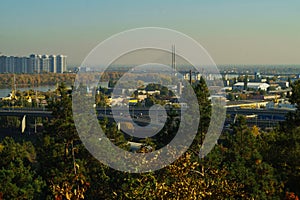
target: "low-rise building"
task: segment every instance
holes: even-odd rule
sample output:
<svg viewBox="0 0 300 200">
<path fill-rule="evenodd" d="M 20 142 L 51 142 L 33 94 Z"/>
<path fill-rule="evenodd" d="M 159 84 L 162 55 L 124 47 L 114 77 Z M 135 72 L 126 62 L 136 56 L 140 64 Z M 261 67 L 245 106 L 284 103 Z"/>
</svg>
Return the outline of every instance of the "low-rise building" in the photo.
<svg viewBox="0 0 300 200">
<path fill-rule="evenodd" d="M 248 82 L 247 84 L 247 88 L 257 90 L 262 90 L 267 91 L 267 90 L 270 86 L 270 85 L 266 83 L 256 82 Z M 244 90 L 244 82 L 238 82 L 233 85 L 233 90 Z"/>
</svg>

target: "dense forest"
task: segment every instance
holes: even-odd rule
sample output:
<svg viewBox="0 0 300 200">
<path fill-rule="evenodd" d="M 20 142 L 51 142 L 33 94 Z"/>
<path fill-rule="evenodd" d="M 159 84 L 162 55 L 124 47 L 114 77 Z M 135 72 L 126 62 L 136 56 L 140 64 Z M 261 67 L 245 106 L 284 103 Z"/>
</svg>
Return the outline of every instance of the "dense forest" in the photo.
<svg viewBox="0 0 300 200">
<path fill-rule="evenodd" d="M 45 73 L 41 74 L 0 74 L 0 88 L 11 88 L 15 85 L 18 88 L 30 87 L 47 86 L 56 85 L 60 83 L 64 83 L 68 86 L 73 85 L 76 77 L 76 73 L 66 73 L 62 74 L 54 73 Z M 123 76 L 125 72 L 121 71 L 106 71 L 102 73 L 92 72 L 85 72 L 77 77 L 79 82 L 83 82 L 89 84 L 91 80 L 99 80 L 103 82 L 111 82 L 112 86 Z M 172 80 L 168 74 L 163 74 L 151 73 L 141 74 L 127 73 L 126 78 L 134 81 L 138 81 L 142 80 L 146 82 L 154 82 L 164 84 L 168 83 L 169 84 L 173 83 L 175 84 L 177 80 Z"/>
<path fill-rule="evenodd" d="M 21 87 L 35 87 L 45 85 L 54 85 L 58 83 L 64 82 L 68 85 L 72 84 L 75 78 L 75 74 L 64 74 L 49 73 L 45 74 L 0 74 L 0 83 L 1 83 L 0 87 L 5 88 L 12 87 L 15 83 L 18 88 Z"/>
<path fill-rule="evenodd" d="M 56 73 L 44 73 L 42 74 L 0 74 L 0 88 L 11 88 L 14 84 L 18 87 L 16 88 L 29 87 L 46 86 L 51 85 L 55 85 L 58 83 L 64 83 L 67 85 L 73 85 L 76 75 L 77 74 L 71 73 L 66 73 L 62 74 Z M 120 77 L 123 73 L 119 72 L 105 72 L 102 76 L 102 81 L 115 80 Z M 85 73 L 87 74 L 83 77 L 87 80 L 88 80 L 95 76 L 94 73 Z"/>
<path fill-rule="evenodd" d="M 71 96 L 63 84 L 59 86 L 60 100 L 50 103 L 50 107 L 53 111 L 54 118 L 46 125 L 44 132 L 38 134 L 35 141 L 22 141 L 22 136 L 18 141 L 6 136 L 0 143 L 0 199 L 299 199 L 300 189 L 300 107 L 295 113 L 291 113 L 287 116 L 287 120 L 275 129 L 269 132 L 264 132 L 256 127 L 248 127 L 244 118 L 240 115 L 231 127 L 231 131 L 223 133 L 222 138 L 212 151 L 203 159 L 199 159 L 198 152 L 208 127 L 211 109 L 208 92 L 204 82 L 200 82 L 193 87 L 198 98 L 200 113 L 202 113 L 197 136 L 188 151 L 172 164 L 160 170 L 152 172 L 139 174 L 126 173 L 109 168 L 98 161 L 90 154 L 80 142 L 72 117 Z M 114 123 L 110 124 L 107 120 L 99 121 L 109 138 L 114 138 L 114 143 L 126 147 L 126 140 Z M 296 81 L 292 87 L 293 91 L 290 102 L 300 106 L 300 81 Z M 163 132 L 172 134 L 175 124 L 173 123 Z M 160 144 L 153 144 L 151 139 L 147 142 L 155 148 Z M 147 153 L 148 149 L 141 148 L 138 153 Z M 164 142 L 164 134 L 161 134 L 160 142 Z"/>
</svg>

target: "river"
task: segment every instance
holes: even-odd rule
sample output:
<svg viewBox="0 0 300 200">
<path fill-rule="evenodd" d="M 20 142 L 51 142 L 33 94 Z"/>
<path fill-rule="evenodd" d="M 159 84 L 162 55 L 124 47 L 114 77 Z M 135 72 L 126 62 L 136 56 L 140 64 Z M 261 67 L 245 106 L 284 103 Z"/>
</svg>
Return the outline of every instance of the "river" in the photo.
<svg viewBox="0 0 300 200">
<path fill-rule="evenodd" d="M 45 92 L 49 90 L 55 90 L 56 88 L 56 86 L 54 85 L 50 86 L 46 86 L 32 87 L 17 88 L 17 90 L 24 91 L 30 90 L 31 89 L 35 91 L 35 90 Z M 6 97 L 9 96 L 10 92 L 11 92 L 11 88 L 3 88 L 5 89 L 0 89 L 0 98 Z"/>
</svg>

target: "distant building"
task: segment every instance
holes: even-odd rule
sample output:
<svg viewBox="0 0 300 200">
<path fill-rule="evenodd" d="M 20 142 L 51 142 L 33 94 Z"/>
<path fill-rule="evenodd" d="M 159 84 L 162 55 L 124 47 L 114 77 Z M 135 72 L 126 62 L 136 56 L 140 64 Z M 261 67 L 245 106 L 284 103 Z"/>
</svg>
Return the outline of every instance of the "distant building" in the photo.
<svg viewBox="0 0 300 200">
<path fill-rule="evenodd" d="M 286 89 L 286 88 L 290 87 L 289 82 L 287 81 L 276 81 L 275 83 L 279 85 L 282 89 Z"/>
<path fill-rule="evenodd" d="M 91 68 L 89 67 L 80 67 L 80 71 L 83 72 L 87 72 L 91 71 Z"/>
<path fill-rule="evenodd" d="M 50 65 L 49 60 L 49 56 L 47 55 L 43 55 L 40 60 L 40 72 L 49 72 Z"/>
<path fill-rule="evenodd" d="M 64 73 L 62 72 L 66 71 L 66 56 L 62 55 L 58 55 L 57 58 L 57 72 L 55 73 Z"/>
<path fill-rule="evenodd" d="M 247 84 L 247 88 L 256 90 L 260 90 L 267 91 L 267 90 L 270 86 L 270 85 L 266 83 L 256 82 L 248 82 Z M 244 82 L 238 82 L 233 85 L 233 90 L 244 90 Z"/>
<path fill-rule="evenodd" d="M 14 56 L 11 56 L 7 57 L 7 61 L 6 59 L 7 63 L 6 61 L 7 69 L 8 71 L 6 72 L 10 73 L 14 73 L 15 72 L 14 67 L 15 69 L 15 57 Z"/>
<path fill-rule="evenodd" d="M 267 79 L 265 78 L 263 78 L 259 81 L 262 82 L 267 82 Z"/>
<path fill-rule="evenodd" d="M 29 68 L 29 58 L 27 57 L 22 57 L 20 58 L 21 62 L 20 73 L 32 73 L 31 69 L 30 71 Z"/>
<path fill-rule="evenodd" d="M 30 61 L 28 62 L 30 63 L 29 66 L 31 69 L 33 73 L 40 73 L 40 55 L 32 54 L 29 56 Z"/>
<path fill-rule="evenodd" d="M 0 73 L 26 73 L 28 66 L 28 58 L 24 57 L 4 56 L 0 56 Z"/>
<path fill-rule="evenodd" d="M 259 72 L 255 72 L 254 77 L 254 78 L 256 81 L 260 81 L 261 79 L 262 78 L 260 73 Z"/>
<path fill-rule="evenodd" d="M 6 61 L 7 57 L 5 56 L 0 56 L 0 73 L 6 73 L 7 72 L 7 68 Z"/>
<path fill-rule="evenodd" d="M 49 55 L 43 55 L 43 56 L 35 54 L 32 54 L 28 57 L 24 57 L 6 56 L 4 55 L 0 56 L 0 73 L 41 73 L 45 72 L 62 73 L 66 71 L 66 56 L 64 55 L 54 56 L 56 55 L 47 56 Z"/>
<path fill-rule="evenodd" d="M 271 90 L 281 90 L 281 86 L 279 84 L 275 83 L 270 83 L 270 86 Z"/>
<path fill-rule="evenodd" d="M 57 72 L 57 63 L 56 56 L 54 55 L 50 55 L 49 58 L 49 71 L 55 73 Z"/>
</svg>

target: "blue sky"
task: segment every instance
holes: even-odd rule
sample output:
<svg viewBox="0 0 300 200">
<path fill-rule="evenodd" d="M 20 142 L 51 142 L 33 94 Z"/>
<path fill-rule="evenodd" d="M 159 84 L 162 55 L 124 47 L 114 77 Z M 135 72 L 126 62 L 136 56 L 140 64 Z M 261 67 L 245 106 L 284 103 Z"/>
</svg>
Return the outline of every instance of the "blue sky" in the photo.
<svg viewBox="0 0 300 200">
<path fill-rule="evenodd" d="M 91 0 L 56 0 L 48 1 L 28 0 L 24 1 L 8 0 L 2 0 L 0 16 L 0 52 L 6 55 L 27 55 L 31 53 L 48 54 L 67 54 L 69 64 L 80 64 L 89 51 L 100 42 L 112 35 L 125 30 L 138 27 L 153 26 L 171 28 L 189 35 L 205 47 L 217 64 L 300 64 L 300 0 L 250 0 L 188 0 L 184 1 L 156 0 L 147 1 L 143 0 L 113 0 L 109 1 Z"/>
</svg>

